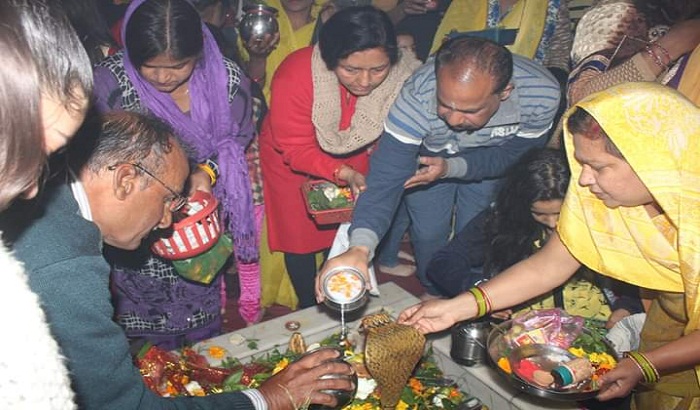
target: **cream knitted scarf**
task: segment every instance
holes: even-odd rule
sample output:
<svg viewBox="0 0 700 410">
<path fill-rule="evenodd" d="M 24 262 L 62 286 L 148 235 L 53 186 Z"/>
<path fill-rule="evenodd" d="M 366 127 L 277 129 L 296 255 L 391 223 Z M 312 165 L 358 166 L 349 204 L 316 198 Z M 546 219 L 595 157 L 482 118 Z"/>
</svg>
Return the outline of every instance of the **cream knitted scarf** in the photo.
<svg viewBox="0 0 700 410">
<path fill-rule="evenodd" d="M 375 141 L 380 135 L 383 129 L 383 124 L 389 109 L 402 87 L 404 82 L 421 63 L 412 55 L 401 55 L 398 62 L 392 67 L 386 79 L 367 96 L 359 97 L 350 127 L 342 131 L 338 131 L 341 115 L 341 105 L 338 79 L 333 71 L 328 70 L 321 56 L 320 49 L 316 45 L 313 50 L 311 63 L 314 94 L 312 110 L 312 119 L 316 132 L 316 137 L 322 149 L 328 153 L 338 155 L 351 153 Z"/>
</svg>

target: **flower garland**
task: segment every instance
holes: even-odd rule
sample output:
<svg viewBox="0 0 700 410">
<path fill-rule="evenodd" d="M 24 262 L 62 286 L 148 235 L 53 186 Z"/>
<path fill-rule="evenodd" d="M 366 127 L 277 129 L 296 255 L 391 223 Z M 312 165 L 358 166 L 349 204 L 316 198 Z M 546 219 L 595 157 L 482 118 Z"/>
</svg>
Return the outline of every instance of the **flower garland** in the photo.
<svg viewBox="0 0 700 410">
<path fill-rule="evenodd" d="M 183 349 L 180 355 L 151 346 L 135 360 L 149 389 L 163 396 L 198 396 L 256 388 L 273 375 L 281 371 L 301 355 L 287 351 L 283 353 L 276 349 L 245 364 L 234 358 L 226 356 L 226 350 L 219 346 L 208 346 L 206 353 L 212 357 L 223 361 L 219 367 L 211 367 L 204 356 L 190 348 Z M 479 403 L 477 399 L 461 391 L 454 381 L 445 378 L 443 373 L 435 361 L 432 347 L 429 347 L 403 390 L 397 410 L 423 410 L 436 409 L 455 410 L 465 403 Z M 343 410 L 368 410 L 381 409 L 380 394 L 374 381 L 368 377 L 358 377 L 358 392 L 352 402 L 346 406 Z M 363 354 L 347 350 L 345 359 L 352 365 L 361 365 L 363 361 Z M 333 335 L 320 343 L 321 346 L 338 346 L 338 335 Z"/>
</svg>

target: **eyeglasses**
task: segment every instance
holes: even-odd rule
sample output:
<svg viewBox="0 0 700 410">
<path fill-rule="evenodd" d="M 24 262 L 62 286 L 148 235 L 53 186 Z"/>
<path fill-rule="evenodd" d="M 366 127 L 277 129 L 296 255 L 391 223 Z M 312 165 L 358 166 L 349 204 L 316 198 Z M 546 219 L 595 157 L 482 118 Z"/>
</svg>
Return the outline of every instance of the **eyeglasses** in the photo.
<svg viewBox="0 0 700 410">
<path fill-rule="evenodd" d="M 123 164 L 127 164 L 132 166 L 138 169 L 152 178 L 159 183 L 168 191 L 172 194 L 172 197 L 168 200 L 169 204 L 169 208 L 170 212 L 175 213 L 181 210 L 188 202 L 188 198 L 182 195 L 171 188 L 160 179 L 152 172 L 139 163 L 137 162 L 127 162 L 125 163 L 117 164 L 107 167 L 111 171 L 115 170 L 117 166 Z"/>
</svg>

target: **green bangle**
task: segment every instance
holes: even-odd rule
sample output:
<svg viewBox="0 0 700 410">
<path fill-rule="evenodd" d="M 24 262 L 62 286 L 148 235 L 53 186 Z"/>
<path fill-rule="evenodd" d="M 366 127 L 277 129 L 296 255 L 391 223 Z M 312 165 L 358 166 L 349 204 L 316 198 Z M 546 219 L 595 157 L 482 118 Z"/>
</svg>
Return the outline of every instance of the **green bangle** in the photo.
<svg viewBox="0 0 700 410">
<path fill-rule="evenodd" d="M 481 292 L 486 304 L 486 314 L 490 313 L 492 310 L 492 303 L 490 298 L 486 292 L 481 285 L 477 285 L 476 288 Z"/>
<path fill-rule="evenodd" d="M 646 356 L 639 352 L 636 351 L 626 352 L 625 357 L 629 358 L 635 363 L 642 373 L 643 377 L 645 383 L 652 384 L 658 382 L 660 376 L 658 371 L 654 365 L 650 362 Z"/>
<path fill-rule="evenodd" d="M 484 293 L 482 289 L 478 287 L 473 287 L 468 290 L 469 294 L 470 292 L 474 297 L 476 302 L 477 308 L 477 313 L 476 318 L 482 317 L 489 313 L 489 308 L 487 300 Z"/>
</svg>

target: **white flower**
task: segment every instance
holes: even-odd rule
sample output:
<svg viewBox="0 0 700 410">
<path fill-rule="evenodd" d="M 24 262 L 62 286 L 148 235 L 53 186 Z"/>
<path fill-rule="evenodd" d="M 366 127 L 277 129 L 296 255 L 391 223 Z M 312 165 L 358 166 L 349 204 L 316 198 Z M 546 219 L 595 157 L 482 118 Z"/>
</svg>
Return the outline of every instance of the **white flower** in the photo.
<svg viewBox="0 0 700 410">
<path fill-rule="evenodd" d="M 361 400 L 366 400 L 369 395 L 374 391 L 377 385 L 376 381 L 374 379 L 364 378 L 358 378 L 358 382 L 357 391 L 354 398 Z"/>
<path fill-rule="evenodd" d="M 340 192 L 340 190 L 337 186 L 329 184 L 323 188 L 323 193 L 326 198 L 330 201 L 331 201 L 339 196 Z"/>
<path fill-rule="evenodd" d="M 320 348 L 321 346 L 321 344 L 317 342 L 318 343 L 313 343 L 308 346 L 306 350 L 307 352 L 311 352 L 312 351 Z"/>
<path fill-rule="evenodd" d="M 184 386 L 185 388 L 191 396 L 204 396 L 205 394 L 204 390 L 198 382 L 193 380 L 188 383 Z"/>
<path fill-rule="evenodd" d="M 432 399 L 432 404 L 437 407 L 440 408 L 444 408 L 442 400 L 448 398 L 447 396 L 441 393 L 440 394 L 436 394 Z"/>
</svg>

